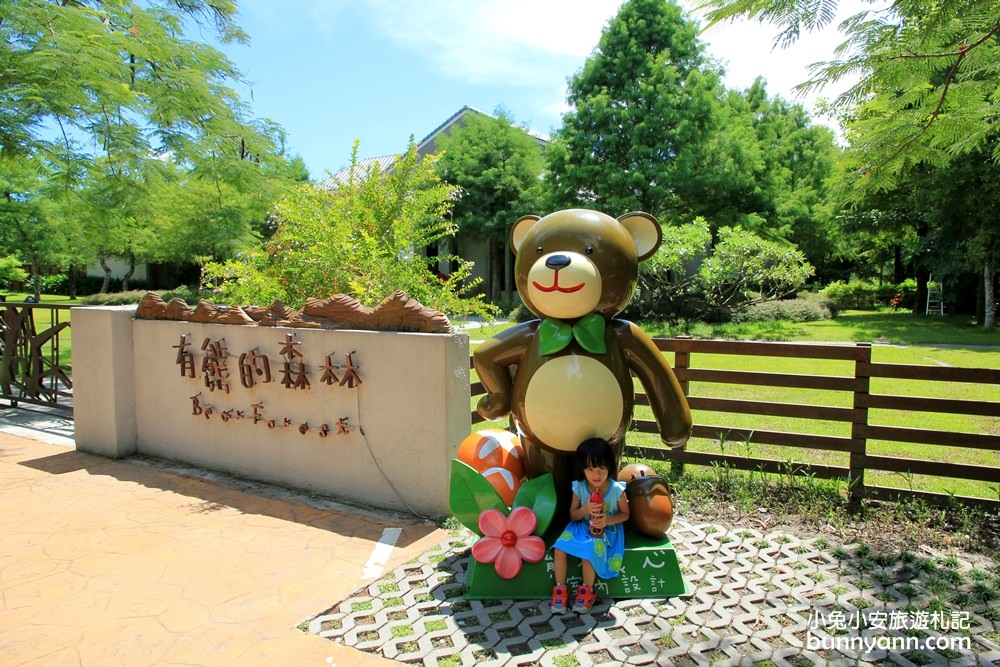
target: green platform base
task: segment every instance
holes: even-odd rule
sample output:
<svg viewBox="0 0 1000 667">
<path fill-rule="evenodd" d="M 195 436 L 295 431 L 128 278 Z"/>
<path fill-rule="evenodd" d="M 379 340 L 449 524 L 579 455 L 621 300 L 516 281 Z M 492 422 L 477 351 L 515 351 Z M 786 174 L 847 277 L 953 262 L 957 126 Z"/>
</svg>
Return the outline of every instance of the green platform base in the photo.
<svg viewBox="0 0 1000 667">
<path fill-rule="evenodd" d="M 656 539 L 628 531 L 622 571 L 618 578 L 597 581 L 596 586 L 599 598 L 656 598 L 686 596 L 692 592 L 683 579 L 675 551 L 668 537 Z M 466 599 L 550 599 L 553 583 L 553 555 L 549 547 L 544 559 L 537 564 L 525 563 L 521 572 L 514 580 L 504 580 L 497 575 L 493 565 L 478 563 L 470 554 L 466 580 L 467 588 Z M 582 582 L 579 560 L 570 556 L 568 575 L 570 589 Z M 551 547 L 558 535 L 546 537 L 546 545 Z"/>
</svg>

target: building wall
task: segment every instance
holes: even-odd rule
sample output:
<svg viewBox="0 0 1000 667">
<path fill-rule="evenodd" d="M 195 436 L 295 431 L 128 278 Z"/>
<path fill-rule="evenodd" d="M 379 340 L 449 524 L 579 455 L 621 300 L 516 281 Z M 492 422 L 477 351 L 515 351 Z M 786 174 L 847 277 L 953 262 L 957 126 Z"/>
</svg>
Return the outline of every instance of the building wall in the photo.
<svg viewBox="0 0 1000 667">
<path fill-rule="evenodd" d="M 106 261 L 109 267 L 112 271 L 112 278 L 120 279 L 129 271 L 129 264 L 126 260 L 117 258 L 108 258 Z M 148 272 L 146 263 L 137 263 L 131 279 L 144 281 L 148 279 Z M 102 266 L 98 263 L 88 268 L 86 275 L 103 278 L 105 274 Z"/>
<path fill-rule="evenodd" d="M 436 518 L 448 515 L 449 467 L 460 442 L 470 432 L 469 346 L 467 334 L 421 334 L 226 325 L 132 319 L 132 308 L 73 308 L 76 440 L 80 450 L 116 457 L 138 453 L 179 461 L 248 478 L 333 496 L 355 503 Z M 308 389 L 282 386 L 285 338 L 290 336 L 306 365 Z M 206 387 L 204 370 L 213 345 L 222 345 L 227 389 Z M 348 352 L 361 384 L 327 384 L 321 381 L 327 354 L 335 366 L 346 366 Z M 253 372 L 255 383 L 247 388 L 239 359 L 252 350 L 268 357 L 272 382 Z M 193 367 L 178 363 L 179 354 L 191 352 Z M 344 380 L 343 368 L 334 371 Z M 207 340 L 209 354 L 201 349 Z"/>
</svg>

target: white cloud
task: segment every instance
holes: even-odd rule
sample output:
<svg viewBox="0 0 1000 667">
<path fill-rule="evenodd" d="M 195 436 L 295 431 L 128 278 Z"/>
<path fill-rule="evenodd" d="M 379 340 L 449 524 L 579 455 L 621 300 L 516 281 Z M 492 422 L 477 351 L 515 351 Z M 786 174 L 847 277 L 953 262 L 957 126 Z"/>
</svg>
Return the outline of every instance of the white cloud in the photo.
<svg viewBox="0 0 1000 667">
<path fill-rule="evenodd" d="M 514 82 L 527 86 L 548 86 L 554 82 L 563 88 L 565 77 L 577 68 L 598 42 L 602 29 L 618 9 L 623 0 L 591 0 L 584 2 L 564 0 L 368 0 L 355 6 L 360 11 L 364 11 L 386 36 L 432 62 L 445 76 L 469 83 Z"/>
<path fill-rule="evenodd" d="M 365 18 L 390 40 L 426 60 L 442 76 L 462 83 L 513 86 L 534 90 L 545 113 L 564 113 L 566 79 L 578 70 L 599 41 L 602 30 L 617 13 L 624 0 L 404 0 L 357 0 L 350 10 Z M 723 62 L 728 87 L 748 88 L 759 75 L 767 79 L 767 92 L 800 102 L 812 110 L 818 96 L 833 97 L 843 87 L 800 97 L 792 89 L 809 78 L 808 65 L 832 58 L 835 47 L 844 40 L 835 28 L 839 20 L 863 7 L 864 0 L 842 0 L 838 20 L 824 31 L 805 35 L 791 48 L 774 48 L 775 26 L 743 20 L 714 26 L 701 34 L 710 55 Z M 323 0 L 311 13 L 328 15 L 343 8 L 345 0 Z M 690 10 L 696 4 L 695 0 L 681 0 L 681 5 Z"/>
</svg>

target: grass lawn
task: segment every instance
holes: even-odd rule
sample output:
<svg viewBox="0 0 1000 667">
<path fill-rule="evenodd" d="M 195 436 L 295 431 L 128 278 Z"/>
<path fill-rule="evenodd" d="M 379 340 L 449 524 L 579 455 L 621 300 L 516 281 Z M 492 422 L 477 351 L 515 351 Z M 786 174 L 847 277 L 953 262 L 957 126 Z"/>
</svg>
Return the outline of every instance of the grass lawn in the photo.
<svg viewBox="0 0 1000 667">
<path fill-rule="evenodd" d="M 778 322 L 774 323 L 710 325 L 699 323 L 672 326 L 662 322 L 643 323 L 643 328 L 652 336 L 690 335 L 696 337 L 841 343 L 874 342 L 873 361 L 886 363 L 1000 369 L 1000 331 L 985 331 L 963 317 L 916 317 L 906 312 L 845 311 L 833 320 L 804 323 Z M 851 408 L 851 393 L 787 388 L 692 383 L 689 394 L 698 396 Z M 842 422 L 694 411 L 695 423 L 720 426 L 720 436 L 724 429 L 759 430 L 850 437 L 850 424 Z M 800 360 L 692 354 L 692 367 L 749 371 L 780 368 L 782 373 L 845 376 L 854 373 L 850 362 L 823 360 Z M 1000 418 L 871 409 L 869 424 L 929 429 L 962 433 L 1000 434 Z M 695 438 L 687 445 L 691 450 L 751 456 L 781 461 L 847 466 L 848 455 L 844 453 L 728 441 L 723 437 L 713 439 Z M 1000 402 L 1000 386 L 961 383 L 940 383 L 892 379 L 873 379 L 871 393 Z M 891 442 L 870 441 L 868 450 L 871 454 L 989 466 L 997 466 L 996 451 Z M 880 485 L 1000 499 L 1000 485 L 967 480 L 871 472 L 866 480 Z M 471 329 L 472 347 L 514 325 L 506 321 Z M 71 328 L 60 332 L 60 364 L 72 366 Z M 632 433 L 629 444 L 658 447 L 658 439 L 650 434 Z M 57 295 L 42 295 L 43 305 L 77 305 L 82 302 Z M 51 326 L 51 310 L 37 309 L 36 330 Z M 6 293 L 8 302 L 23 301 L 27 293 Z M 648 408 L 636 408 L 636 418 L 652 419 Z M 59 321 L 65 321 L 69 313 L 60 310 Z"/>
<path fill-rule="evenodd" d="M 908 313 L 847 311 L 833 320 L 805 323 L 774 323 L 712 326 L 703 324 L 675 328 L 663 323 L 642 324 L 651 336 L 691 335 L 695 337 L 841 343 L 874 342 L 873 361 L 883 363 L 999 369 L 1000 365 L 1000 332 L 978 329 L 963 317 L 915 317 Z M 790 388 L 728 385 L 692 382 L 689 395 L 851 408 L 853 397 L 849 392 L 806 390 Z M 748 371 L 775 370 L 789 374 L 852 376 L 854 362 L 699 354 L 692 354 L 691 367 Z M 693 411 L 695 423 L 731 428 L 850 437 L 851 424 L 842 422 Z M 1000 434 L 1000 418 L 874 409 L 869 412 L 869 424 L 979 434 Z M 692 450 L 805 463 L 847 466 L 849 456 L 845 453 L 700 438 L 694 438 L 687 447 Z M 948 383 L 876 378 L 872 380 L 871 394 L 950 398 L 1000 403 L 1000 386 L 962 383 Z M 895 488 L 923 490 L 996 499 L 1000 498 L 1000 485 L 968 480 L 872 471 L 866 475 L 866 482 Z M 871 440 L 868 445 L 869 454 L 997 467 L 996 451 Z M 629 444 L 658 447 L 659 439 L 650 434 L 631 433 Z M 511 325 L 502 324 L 472 332 L 473 344 Z M 648 408 L 637 407 L 636 418 L 652 419 Z"/>
</svg>

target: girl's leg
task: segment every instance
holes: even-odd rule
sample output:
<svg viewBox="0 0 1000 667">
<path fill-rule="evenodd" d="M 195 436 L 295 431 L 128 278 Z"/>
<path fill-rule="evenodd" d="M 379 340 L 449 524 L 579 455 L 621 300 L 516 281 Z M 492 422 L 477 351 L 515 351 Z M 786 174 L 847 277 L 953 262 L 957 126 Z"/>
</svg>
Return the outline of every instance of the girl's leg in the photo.
<svg viewBox="0 0 1000 667">
<path fill-rule="evenodd" d="M 554 614 L 565 614 L 568 608 L 568 589 L 566 585 L 567 565 L 567 557 L 565 553 L 560 550 L 555 549 L 553 554 L 555 583 L 553 588 L 550 606 L 550 611 Z"/>
<path fill-rule="evenodd" d="M 589 612 L 596 600 L 596 593 L 594 586 L 596 579 L 596 573 L 591 563 L 587 560 L 581 558 L 581 564 L 583 583 L 577 590 L 575 601 L 573 607 L 573 611 L 580 614 Z"/>
<path fill-rule="evenodd" d="M 558 549 L 553 549 L 554 563 L 554 572 L 555 582 L 558 584 L 566 584 L 567 570 L 568 570 L 567 557 L 566 553 Z"/>
<path fill-rule="evenodd" d="M 587 560 L 581 559 L 582 576 L 584 585 L 589 587 L 593 587 L 596 579 L 596 573 L 591 563 Z"/>
</svg>

